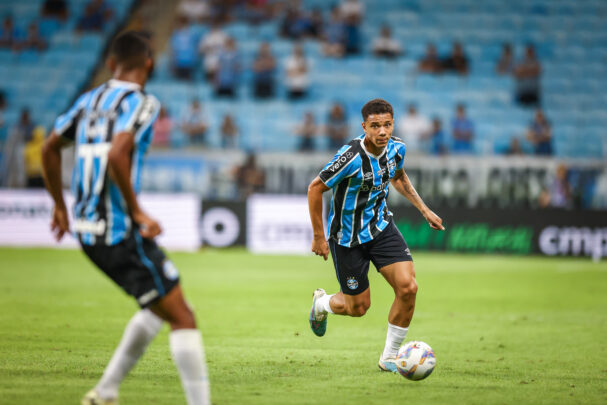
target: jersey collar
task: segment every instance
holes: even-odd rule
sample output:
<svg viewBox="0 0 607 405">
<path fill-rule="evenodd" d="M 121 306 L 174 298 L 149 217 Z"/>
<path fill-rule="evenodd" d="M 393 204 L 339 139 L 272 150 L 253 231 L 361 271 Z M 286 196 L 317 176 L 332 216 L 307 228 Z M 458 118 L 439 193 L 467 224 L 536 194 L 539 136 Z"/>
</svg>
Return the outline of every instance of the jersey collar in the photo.
<svg viewBox="0 0 607 405">
<path fill-rule="evenodd" d="M 368 151 L 365 146 L 364 141 L 365 135 L 363 135 L 359 138 L 360 140 L 361 147 L 366 154 L 378 160 L 386 153 L 390 139 L 388 142 L 380 155 L 376 155 Z"/>
<path fill-rule="evenodd" d="M 114 79 L 110 79 L 107 84 L 111 87 L 116 87 L 125 88 L 131 90 L 141 90 L 141 86 L 139 84 L 132 82 L 125 81 Z"/>
</svg>

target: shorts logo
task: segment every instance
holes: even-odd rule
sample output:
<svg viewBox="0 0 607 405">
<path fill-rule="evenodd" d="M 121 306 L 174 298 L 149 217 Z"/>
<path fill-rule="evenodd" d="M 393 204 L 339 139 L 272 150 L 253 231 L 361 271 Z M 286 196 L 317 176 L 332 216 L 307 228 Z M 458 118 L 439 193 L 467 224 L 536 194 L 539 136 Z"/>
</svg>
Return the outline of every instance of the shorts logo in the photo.
<svg viewBox="0 0 607 405">
<path fill-rule="evenodd" d="M 170 280 L 176 280 L 179 276 L 179 275 L 178 271 L 174 265 L 170 260 L 166 260 L 163 265 L 163 272 L 166 278 Z"/>
<path fill-rule="evenodd" d="M 406 254 L 410 256 L 410 249 L 408 248 L 406 248 L 405 251 Z"/>
<path fill-rule="evenodd" d="M 140 296 L 138 299 L 139 304 L 143 306 L 146 305 L 159 296 L 158 291 L 154 289 L 147 292 Z"/>
<path fill-rule="evenodd" d="M 347 285 L 349 289 L 354 290 L 358 287 L 358 281 L 353 277 L 349 277 L 347 280 Z"/>
</svg>

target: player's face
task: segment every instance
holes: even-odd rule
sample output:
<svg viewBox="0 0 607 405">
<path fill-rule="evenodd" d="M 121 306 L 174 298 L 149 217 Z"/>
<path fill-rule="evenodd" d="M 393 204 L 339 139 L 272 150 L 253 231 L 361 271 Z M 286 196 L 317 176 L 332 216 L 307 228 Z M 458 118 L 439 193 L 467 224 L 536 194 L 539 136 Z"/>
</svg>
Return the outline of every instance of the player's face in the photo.
<svg viewBox="0 0 607 405">
<path fill-rule="evenodd" d="M 377 149 L 382 150 L 387 144 L 392 135 L 394 122 L 393 117 L 390 113 L 384 113 L 380 114 L 372 114 L 368 116 L 366 121 L 361 124 L 365 132 L 365 140 L 372 146 Z"/>
</svg>

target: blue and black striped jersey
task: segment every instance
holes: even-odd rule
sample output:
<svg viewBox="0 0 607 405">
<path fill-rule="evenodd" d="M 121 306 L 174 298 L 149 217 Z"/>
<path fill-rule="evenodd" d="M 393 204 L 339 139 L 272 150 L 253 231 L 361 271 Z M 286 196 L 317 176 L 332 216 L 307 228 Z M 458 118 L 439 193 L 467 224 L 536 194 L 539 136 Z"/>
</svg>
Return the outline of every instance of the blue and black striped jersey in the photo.
<svg viewBox="0 0 607 405">
<path fill-rule="evenodd" d="M 387 198 L 389 191 L 389 184 L 396 171 L 402 169 L 406 150 L 405 145 L 399 138 L 392 137 L 380 156 L 376 156 L 367 151 L 364 145 L 364 134 L 342 147 L 335 156 L 324 168 L 319 175 L 324 184 L 333 190 L 327 235 L 328 238 L 333 238 L 340 246 L 353 247 L 373 240 L 389 223 L 389 217 L 393 215 L 387 208 Z"/>
<path fill-rule="evenodd" d="M 138 84 L 115 80 L 110 81 L 80 96 L 71 108 L 57 119 L 54 126 L 54 132 L 75 143 L 75 160 L 72 178 L 72 191 L 75 197 L 73 230 L 82 243 L 89 245 L 99 244 L 106 245 L 113 245 L 123 240 L 130 232 L 132 224 L 125 201 L 117 185 L 109 176 L 107 172 L 108 155 L 113 136 L 122 132 L 131 132 L 134 136 L 134 149 L 132 155 L 131 180 L 135 192 L 139 192 L 143 157 L 150 145 L 153 134 L 153 124 L 159 112 L 160 104 L 156 98 L 143 92 Z"/>
</svg>

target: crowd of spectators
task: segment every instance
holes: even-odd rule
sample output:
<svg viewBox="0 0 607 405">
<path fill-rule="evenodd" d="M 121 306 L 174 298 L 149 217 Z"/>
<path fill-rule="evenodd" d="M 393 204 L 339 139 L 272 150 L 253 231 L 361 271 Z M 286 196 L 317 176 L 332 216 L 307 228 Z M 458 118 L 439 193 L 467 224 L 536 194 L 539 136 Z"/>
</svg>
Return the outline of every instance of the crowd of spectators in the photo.
<svg viewBox="0 0 607 405">
<path fill-rule="evenodd" d="M 51 36 L 64 25 L 70 14 L 68 3 L 64 0 L 45 0 L 42 4 L 39 15 L 35 20 L 22 25 L 17 24 L 11 15 L 4 16 L 0 30 L 0 49 L 8 49 L 16 53 L 26 51 L 34 51 L 41 52 L 47 50 Z M 104 0 L 90 0 L 85 6 L 82 14 L 78 19 L 76 26 L 77 32 L 100 32 L 104 30 L 108 23 L 114 16 L 114 9 Z"/>
<path fill-rule="evenodd" d="M 433 74 L 454 73 L 465 77 L 469 72 L 469 62 L 463 46 L 460 42 L 453 42 L 451 52 L 441 57 L 438 53 L 435 45 L 431 43 L 427 44 L 426 50 L 424 55 L 418 62 L 418 70 L 420 73 Z"/>
</svg>

